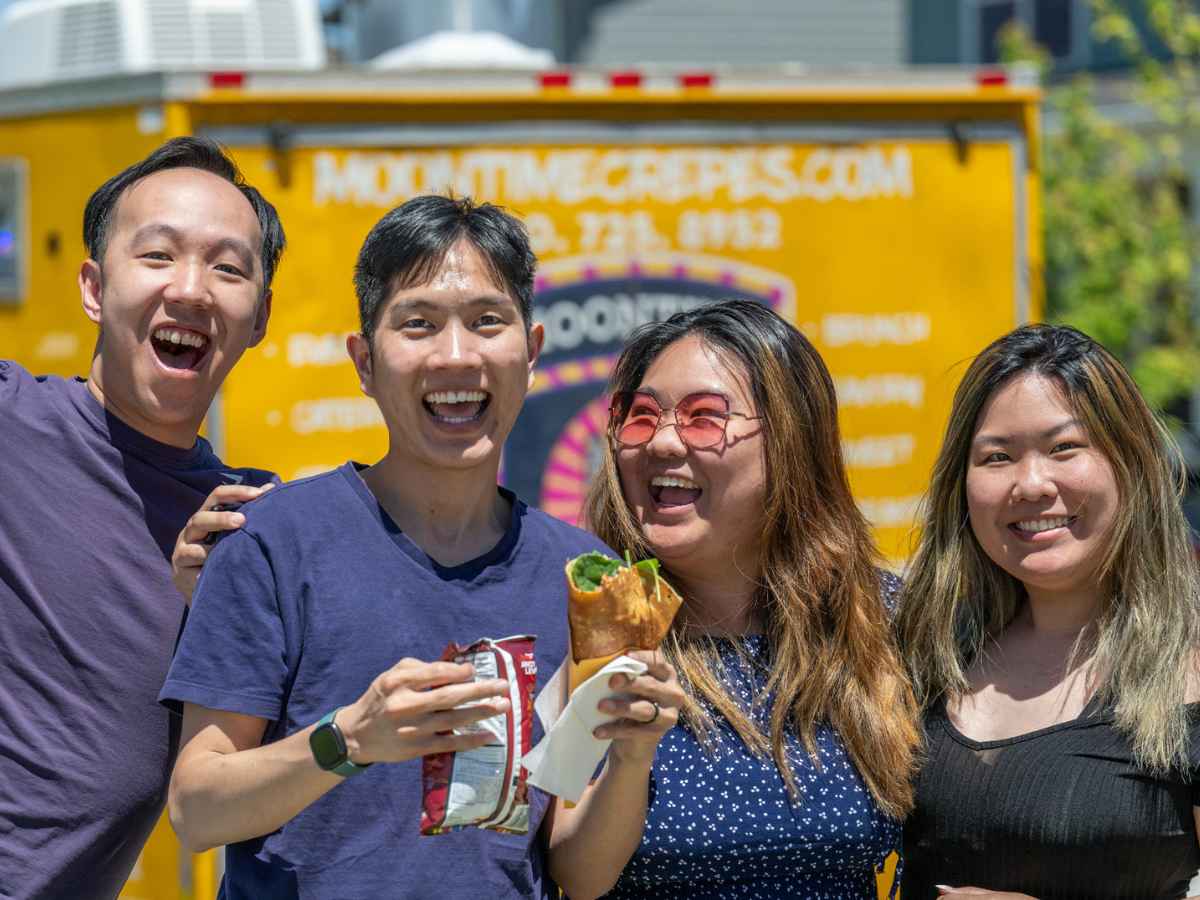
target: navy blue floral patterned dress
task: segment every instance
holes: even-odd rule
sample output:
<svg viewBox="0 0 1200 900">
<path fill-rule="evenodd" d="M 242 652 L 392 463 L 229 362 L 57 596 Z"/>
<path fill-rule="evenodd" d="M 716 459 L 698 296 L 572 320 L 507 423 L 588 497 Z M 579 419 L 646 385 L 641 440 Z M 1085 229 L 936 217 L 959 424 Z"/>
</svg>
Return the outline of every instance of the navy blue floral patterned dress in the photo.
<svg viewBox="0 0 1200 900">
<path fill-rule="evenodd" d="M 659 747 L 651 775 L 647 821 L 642 841 L 609 898 L 761 898 L 765 900 L 787 897 L 817 900 L 876 899 L 876 871 L 901 842 L 901 823 L 880 812 L 836 733 L 830 727 L 819 728 L 817 744 L 822 767 L 817 769 L 798 740 L 789 739 L 789 754 L 803 797 L 794 805 L 773 760 L 756 758 L 723 719 L 717 718 L 720 740 L 716 755 L 704 750 L 693 733 L 679 725 L 665 735 Z M 765 636 L 740 637 L 741 649 L 729 639 L 718 643 L 728 688 L 748 708 L 768 677 L 769 651 Z M 769 722 L 769 702 L 754 711 L 761 726 Z M 893 586 L 889 577 L 884 594 L 888 601 Z"/>
</svg>

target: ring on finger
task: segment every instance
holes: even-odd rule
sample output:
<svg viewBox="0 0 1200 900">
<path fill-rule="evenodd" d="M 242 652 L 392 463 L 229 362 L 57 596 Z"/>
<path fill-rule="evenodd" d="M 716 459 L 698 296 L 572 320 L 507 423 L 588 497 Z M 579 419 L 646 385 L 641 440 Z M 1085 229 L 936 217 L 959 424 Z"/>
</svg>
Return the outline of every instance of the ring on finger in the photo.
<svg viewBox="0 0 1200 900">
<path fill-rule="evenodd" d="M 656 721 L 661 711 L 659 704 L 653 700 L 648 701 L 654 706 L 654 714 L 643 724 L 650 724 Z"/>
</svg>

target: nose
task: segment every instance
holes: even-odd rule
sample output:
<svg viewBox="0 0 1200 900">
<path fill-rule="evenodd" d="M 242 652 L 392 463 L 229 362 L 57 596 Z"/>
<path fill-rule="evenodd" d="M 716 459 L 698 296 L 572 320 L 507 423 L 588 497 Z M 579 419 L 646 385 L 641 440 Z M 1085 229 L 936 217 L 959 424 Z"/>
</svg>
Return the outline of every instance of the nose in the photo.
<svg viewBox="0 0 1200 900">
<path fill-rule="evenodd" d="M 1057 497 L 1057 486 L 1053 479 L 1049 470 L 1048 461 L 1036 454 L 1028 454 L 1018 464 L 1015 470 L 1015 479 L 1012 490 L 1013 499 L 1019 501 L 1033 501 Z"/>
<path fill-rule="evenodd" d="M 165 299 L 172 302 L 201 306 L 208 306 L 211 302 L 211 296 L 204 278 L 205 267 L 202 262 L 179 261 L 173 269 L 170 280 L 164 292 Z"/>
<path fill-rule="evenodd" d="M 445 325 L 437 336 L 435 350 L 429 359 L 430 366 L 435 369 L 469 369 L 478 368 L 481 364 L 481 357 L 477 346 L 478 338 L 459 321 L 451 320 Z"/>
<path fill-rule="evenodd" d="M 659 458 L 681 458 L 687 455 L 687 446 L 683 441 L 676 426 L 675 410 L 668 410 L 663 413 L 659 421 L 657 430 L 647 443 L 646 448 L 647 452 Z"/>
</svg>

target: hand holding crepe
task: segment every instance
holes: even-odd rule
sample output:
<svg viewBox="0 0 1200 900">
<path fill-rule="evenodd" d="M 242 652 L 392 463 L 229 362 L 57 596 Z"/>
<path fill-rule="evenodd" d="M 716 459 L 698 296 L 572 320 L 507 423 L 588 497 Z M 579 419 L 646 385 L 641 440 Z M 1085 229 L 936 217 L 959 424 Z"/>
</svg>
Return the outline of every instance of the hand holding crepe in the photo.
<svg viewBox="0 0 1200 900">
<path fill-rule="evenodd" d="M 609 662 L 567 698 L 564 689 L 569 665 L 563 664 L 535 701 L 535 708 L 545 730 L 545 737 L 525 757 L 530 783 L 573 804 L 579 801 L 607 750 L 609 766 L 629 763 L 638 766 L 650 766 L 663 735 L 675 725 L 686 698 L 672 667 L 653 651 L 633 651 Z"/>
<path fill-rule="evenodd" d="M 662 643 L 683 599 L 658 573 L 658 560 L 646 560 L 635 563 L 617 560 L 593 551 L 569 561 L 565 569 L 569 594 L 568 613 L 571 641 L 571 660 L 569 686 L 571 692 L 619 654 L 635 649 L 654 650 Z"/>
</svg>

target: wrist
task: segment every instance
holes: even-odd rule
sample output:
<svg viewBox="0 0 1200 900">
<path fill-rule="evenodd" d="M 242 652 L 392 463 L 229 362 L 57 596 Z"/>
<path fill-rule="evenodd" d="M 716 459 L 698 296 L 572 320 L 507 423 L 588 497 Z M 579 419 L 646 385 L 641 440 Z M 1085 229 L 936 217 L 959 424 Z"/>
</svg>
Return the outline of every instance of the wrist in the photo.
<svg viewBox="0 0 1200 900">
<path fill-rule="evenodd" d="M 341 710 L 337 708 L 324 715 L 307 737 L 314 762 L 323 770 L 334 773 L 344 778 L 364 772 L 370 763 L 357 763 L 351 757 L 347 740 L 337 719 L 337 715 Z"/>
<path fill-rule="evenodd" d="M 371 761 L 363 758 L 362 746 L 359 740 L 359 726 L 360 722 L 355 704 L 337 710 L 334 720 L 342 734 L 347 748 L 347 758 L 352 762 L 358 765 L 369 765 Z"/>
<path fill-rule="evenodd" d="M 621 746 L 621 742 L 614 741 L 610 746 L 608 753 L 608 766 L 623 775 L 636 776 L 648 776 L 651 770 L 656 753 L 657 745 L 647 747 L 633 746 Z"/>
</svg>

